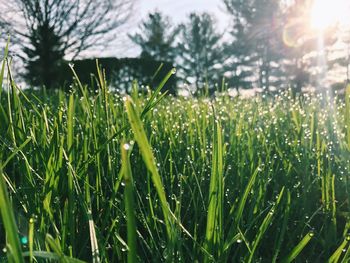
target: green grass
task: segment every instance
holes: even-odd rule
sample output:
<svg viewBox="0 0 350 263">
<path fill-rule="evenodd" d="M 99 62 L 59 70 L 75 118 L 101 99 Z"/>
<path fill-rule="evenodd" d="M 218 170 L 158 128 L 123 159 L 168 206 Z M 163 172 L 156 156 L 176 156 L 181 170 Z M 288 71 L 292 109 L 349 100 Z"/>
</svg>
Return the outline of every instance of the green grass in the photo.
<svg viewBox="0 0 350 263">
<path fill-rule="evenodd" d="M 82 262 L 334 262 L 348 262 L 350 257 L 349 247 L 350 231 L 349 195 L 350 145 L 349 99 L 333 99 L 320 95 L 293 98 L 287 90 L 273 97 L 237 98 L 221 95 L 214 98 L 186 98 L 167 96 L 160 92 L 165 82 L 154 92 L 141 93 L 134 82 L 130 97 L 109 92 L 101 69 L 98 75 L 100 87 L 98 91 L 91 91 L 77 80 L 69 94 L 20 91 L 10 75 L 6 73 L 8 86 L 1 90 L 0 121 L 0 209 L 2 217 L 0 221 L 0 246 L 7 249 L 1 252 L 1 259 L 17 262 Z M 165 80 L 171 77 L 171 71 Z"/>
</svg>

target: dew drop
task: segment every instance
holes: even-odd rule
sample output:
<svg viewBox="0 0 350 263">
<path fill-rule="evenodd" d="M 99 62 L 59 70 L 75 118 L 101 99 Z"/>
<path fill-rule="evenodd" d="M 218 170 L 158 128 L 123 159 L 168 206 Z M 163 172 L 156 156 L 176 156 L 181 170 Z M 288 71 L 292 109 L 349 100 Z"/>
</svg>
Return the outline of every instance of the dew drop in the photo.
<svg viewBox="0 0 350 263">
<path fill-rule="evenodd" d="M 28 242 L 28 237 L 27 236 L 23 236 L 21 239 L 21 243 L 24 245 L 26 245 Z"/>
<path fill-rule="evenodd" d="M 123 145 L 123 148 L 128 151 L 131 147 L 130 144 L 126 143 Z"/>
</svg>

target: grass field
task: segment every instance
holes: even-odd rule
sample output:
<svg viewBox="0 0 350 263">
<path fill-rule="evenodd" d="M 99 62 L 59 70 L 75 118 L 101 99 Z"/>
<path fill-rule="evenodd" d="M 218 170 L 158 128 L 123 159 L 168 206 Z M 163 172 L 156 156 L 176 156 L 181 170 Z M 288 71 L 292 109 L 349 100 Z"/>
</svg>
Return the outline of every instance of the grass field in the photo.
<svg viewBox="0 0 350 263">
<path fill-rule="evenodd" d="M 1 259 L 10 262 L 277 262 L 349 262 L 350 252 L 349 172 L 350 168 L 350 97 L 338 99 L 320 95 L 293 98 L 288 90 L 267 98 L 260 96 L 250 99 L 232 98 L 227 96 L 187 98 L 163 96 L 157 91 L 140 95 L 135 84 L 131 97 L 109 93 L 100 72 L 100 90 L 92 92 L 77 82 L 70 93 L 21 92 L 11 80 L 8 92 L 0 91 L 0 207 L 1 211 L 0 230 Z"/>
</svg>

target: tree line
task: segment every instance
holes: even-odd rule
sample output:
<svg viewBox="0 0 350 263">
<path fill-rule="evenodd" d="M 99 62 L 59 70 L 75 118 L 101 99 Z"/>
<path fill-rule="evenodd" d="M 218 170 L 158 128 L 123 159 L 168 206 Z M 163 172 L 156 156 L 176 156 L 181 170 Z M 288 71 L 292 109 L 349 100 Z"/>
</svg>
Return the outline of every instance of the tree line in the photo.
<svg viewBox="0 0 350 263">
<path fill-rule="evenodd" d="M 336 49 L 335 45 L 341 41 L 349 46 L 349 36 L 341 37 L 334 33 L 338 28 L 333 27 L 324 32 L 321 39 L 319 32 L 310 28 L 309 18 L 312 1 L 308 0 L 280 1 L 272 0 L 222 0 L 223 4 L 231 19 L 224 32 L 220 32 L 214 16 L 208 13 L 191 13 L 185 22 L 178 25 L 173 24 L 171 19 L 158 11 L 152 13 L 140 24 L 138 32 L 129 36 L 132 41 L 142 49 L 139 58 L 105 59 L 100 63 L 108 70 L 108 80 L 117 84 L 130 80 L 130 76 L 137 78 L 146 85 L 151 81 L 149 69 L 157 71 L 157 64 L 164 63 L 166 69 L 174 67 L 178 69 L 176 81 L 172 85 L 173 89 L 179 83 L 187 84 L 189 88 L 197 91 L 206 88 L 215 91 L 215 85 L 221 82 L 223 78 L 229 87 L 237 89 L 258 88 L 263 91 L 269 92 L 281 88 L 291 87 L 298 93 L 305 87 L 327 85 L 324 70 L 320 64 L 320 57 L 326 60 L 328 68 L 346 68 L 346 80 L 349 81 L 349 55 Z M 76 1 L 62 0 L 16 0 L 11 2 L 0 1 L 6 11 L 0 13 L 0 26 L 10 34 L 19 48 L 21 57 L 25 65 L 24 79 L 32 86 L 56 87 L 62 84 L 62 80 L 67 78 L 67 57 L 74 61 L 85 51 L 104 44 L 117 36 L 117 30 L 130 16 L 133 4 L 132 0 L 105 0 L 101 1 L 85 0 Z M 78 68 L 92 71 L 93 63 L 88 59 L 75 61 Z M 332 83 L 341 87 L 345 83 Z M 322 49 L 319 48 L 322 40 Z"/>
</svg>

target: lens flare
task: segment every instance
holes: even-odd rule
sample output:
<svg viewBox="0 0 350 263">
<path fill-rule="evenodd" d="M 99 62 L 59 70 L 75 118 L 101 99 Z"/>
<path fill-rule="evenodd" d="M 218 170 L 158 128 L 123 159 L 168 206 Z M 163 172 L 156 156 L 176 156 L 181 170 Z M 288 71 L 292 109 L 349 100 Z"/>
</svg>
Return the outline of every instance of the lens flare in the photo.
<svg viewBox="0 0 350 263">
<path fill-rule="evenodd" d="M 311 12 L 311 24 L 312 28 L 317 29 L 315 30 L 323 31 L 332 26 L 349 24 L 348 20 L 347 15 L 350 9 L 349 1 L 345 0 L 335 0 L 331 1 L 323 0 L 314 0 Z"/>
</svg>

